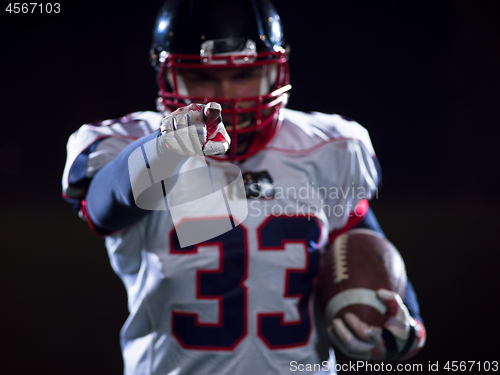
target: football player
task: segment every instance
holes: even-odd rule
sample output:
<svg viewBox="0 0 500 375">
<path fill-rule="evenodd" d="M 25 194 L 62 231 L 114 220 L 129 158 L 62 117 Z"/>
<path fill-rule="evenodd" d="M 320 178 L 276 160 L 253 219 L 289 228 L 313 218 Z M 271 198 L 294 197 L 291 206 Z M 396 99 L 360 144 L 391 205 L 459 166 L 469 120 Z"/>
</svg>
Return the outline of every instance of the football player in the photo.
<svg viewBox="0 0 500 375">
<path fill-rule="evenodd" d="M 409 282 L 403 301 L 398 294 L 382 290 L 377 293 L 392 315 L 383 328 L 370 327 L 353 314 L 325 325 L 315 302 L 315 283 L 322 253 L 335 236 L 357 226 L 382 232 L 367 202 L 375 195 L 380 176 L 377 160 L 367 131 L 355 122 L 337 115 L 309 114 L 285 108 L 290 89 L 287 47 L 278 14 L 268 0 L 168 0 L 159 12 L 154 28 L 150 59 L 157 73 L 159 90 L 156 112 L 135 112 L 118 119 L 83 125 L 67 142 L 67 161 L 63 177 L 63 195 L 95 232 L 104 237 L 112 267 L 126 286 L 130 314 L 120 333 L 125 374 L 277 374 L 302 369 L 304 373 L 335 373 L 332 342 L 350 357 L 371 360 L 404 360 L 417 352 L 426 340 L 416 296 Z"/>
</svg>

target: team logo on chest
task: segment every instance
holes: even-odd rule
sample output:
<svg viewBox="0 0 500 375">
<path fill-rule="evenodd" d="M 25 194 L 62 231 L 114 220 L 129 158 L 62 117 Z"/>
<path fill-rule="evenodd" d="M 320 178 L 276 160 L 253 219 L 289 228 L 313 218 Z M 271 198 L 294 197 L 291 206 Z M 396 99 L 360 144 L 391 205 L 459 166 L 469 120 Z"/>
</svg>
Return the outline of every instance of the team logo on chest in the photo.
<svg viewBox="0 0 500 375">
<path fill-rule="evenodd" d="M 270 175 L 267 171 L 261 171 L 259 172 L 244 172 L 242 177 L 243 177 L 245 196 L 241 196 L 241 190 L 235 189 L 229 189 L 229 199 L 272 199 L 275 195 L 275 189 L 272 177 Z M 234 180 L 234 176 L 230 174 L 226 174 L 226 178 L 230 181 Z"/>
</svg>

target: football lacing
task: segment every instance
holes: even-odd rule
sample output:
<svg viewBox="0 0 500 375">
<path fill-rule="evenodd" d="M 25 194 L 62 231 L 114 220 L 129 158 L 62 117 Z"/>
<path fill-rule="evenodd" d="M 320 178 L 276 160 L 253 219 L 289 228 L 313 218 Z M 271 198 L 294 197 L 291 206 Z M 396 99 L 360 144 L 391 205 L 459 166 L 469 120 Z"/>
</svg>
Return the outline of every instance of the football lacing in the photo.
<svg viewBox="0 0 500 375">
<path fill-rule="evenodd" d="M 334 283 L 338 283 L 349 278 L 347 265 L 346 254 L 347 245 L 348 239 L 348 234 L 341 234 L 334 242 L 332 264 L 334 279 Z"/>
</svg>

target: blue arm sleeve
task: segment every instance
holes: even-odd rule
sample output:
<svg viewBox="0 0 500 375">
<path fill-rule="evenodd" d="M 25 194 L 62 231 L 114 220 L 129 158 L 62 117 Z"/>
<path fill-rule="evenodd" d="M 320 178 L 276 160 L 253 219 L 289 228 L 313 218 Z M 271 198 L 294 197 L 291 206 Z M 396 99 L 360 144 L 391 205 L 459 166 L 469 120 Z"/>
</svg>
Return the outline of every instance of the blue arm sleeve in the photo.
<svg viewBox="0 0 500 375">
<path fill-rule="evenodd" d="M 384 237 L 385 239 L 386 237 L 371 208 L 369 207 L 367 212 L 364 218 L 358 223 L 353 227 L 356 228 L 361 228 L 370 229 L 378 233 Z"/>
<path fill-rule="evenodd" d="M 405 295 L 403 300 L 408 309 L 410 314 L 413 318 L 418 320 L 423 323 L 420 313 L 419 305 L 415 291 L 411 282 L 407 280 Z M 371 208 L 370 207 L 366 215 L 354 228 L 364 228 L 373 230 L 386 237 Z"/>
<path fill-rule="evenodd" d="M 409 279 L 407 282 L 404 300 L 403 300 L 408 309 L 409 312 L 412 317 L 417 320 L 421 323 L 423 324 L 424 323 L 422 319 L 420 314 L 420 310 L 416 294 L 412 284 Z"/>
<path fill-rule="evenodd" d="M 90 183 L 86 198 L 86 206 L 88 215 L 95 229 L 102 234 L 107 234 L 131 225 L 143 218 L 150 210 L 139 208 L 135 202 L 131 179 L 129 169 L 129 158 L 133 152 L 140 149 L 144 155 L 144 146 L 148 143 L 155 142 L 159 136 L 159 130 L 133 142 L 120 152 L 114 160 L 103 167 L 95 174 Z M 175 175 L 174 169 L 178 170 L 187 158 L 167 150 L 159 150 L 153 160 L 144 158 L 144 167 L 149 169 L 152 164 L 161 162 L 172 170 L 165 173 L 169 175 Z M 168 163 L 165 163 L 165 158 L 168 158 Z"/>
</svg>

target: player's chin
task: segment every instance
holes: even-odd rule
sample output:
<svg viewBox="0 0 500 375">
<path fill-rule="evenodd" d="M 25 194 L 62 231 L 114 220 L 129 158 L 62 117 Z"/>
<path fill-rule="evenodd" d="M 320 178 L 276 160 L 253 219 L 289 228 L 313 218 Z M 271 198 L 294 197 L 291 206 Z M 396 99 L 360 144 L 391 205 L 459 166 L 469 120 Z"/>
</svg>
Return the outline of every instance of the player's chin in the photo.
<svg viewBox="0 0 500 375">
<path fill-rule="evenodd" d="M 255 113 L 241 113 L 236 116 L 236 128 L 238 131 L 246 129 L 252 127 L 255 123 Z M 234 120 L 233 116 L 229 115 L 223 116 L 223 121 L 227 131 L 232 131 L 234 128 Z"/>
<path fill-rule="evenodd" d="M 255 134 L 255 132 L 244 132 L 246 133 L 241 133 L 237 135 L 234 137 L 232 137 L 231 148 L 236 147 L 236 156 L 240 156 L 246 153 L 248 150 L 251 144 Z"/>
<path fill-rule="evenodd" d="M 238 153 L 242 153 L 246 151 L 250 145 L 255 135 L 255 132 L 247 132 L 238 135 L 238 147 L 237 151 Z"/>
</svg>

